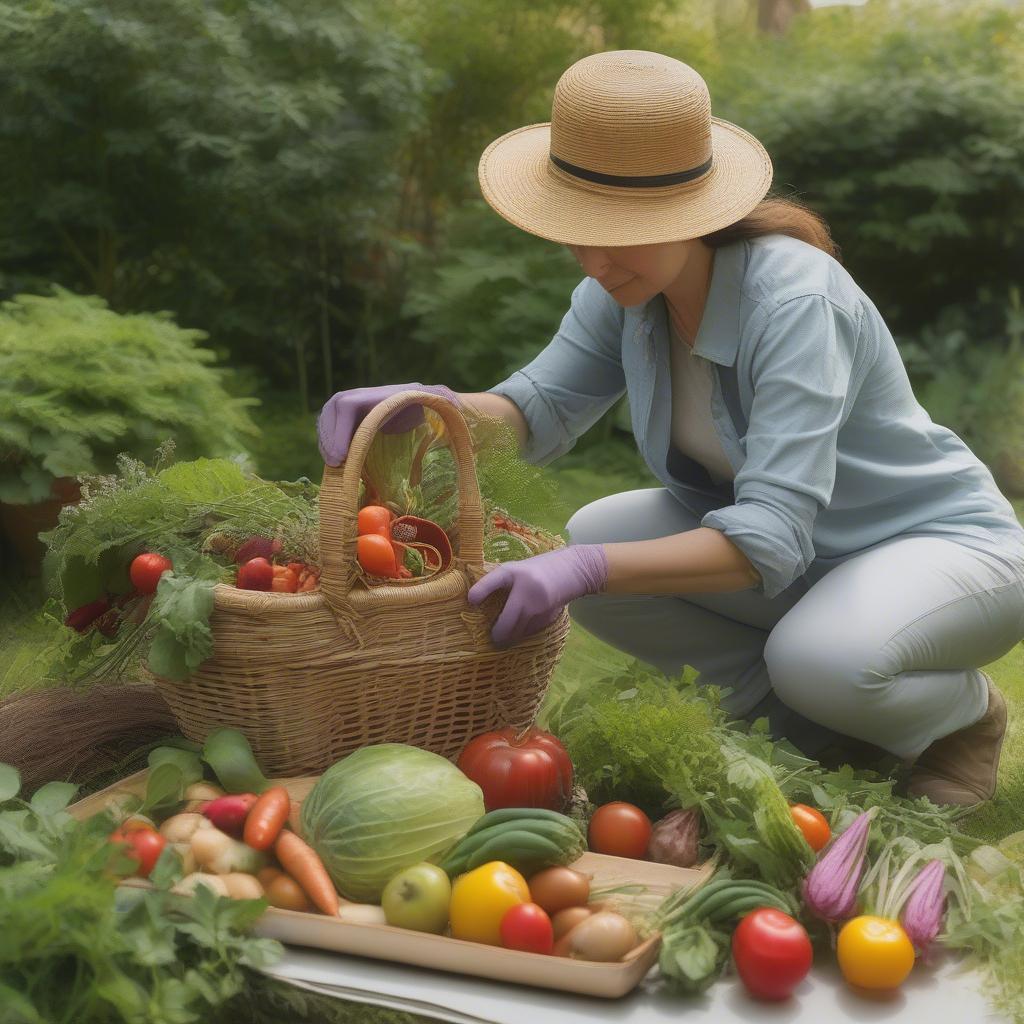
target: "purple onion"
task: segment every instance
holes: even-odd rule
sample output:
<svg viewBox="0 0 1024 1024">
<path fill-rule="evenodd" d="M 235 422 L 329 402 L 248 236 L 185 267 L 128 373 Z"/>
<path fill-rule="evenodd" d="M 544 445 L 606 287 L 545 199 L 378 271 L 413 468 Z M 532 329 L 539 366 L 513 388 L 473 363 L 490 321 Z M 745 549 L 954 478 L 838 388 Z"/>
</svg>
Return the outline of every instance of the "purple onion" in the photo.
<svg viewBox="0 0 1024 1024">
<path fill-rule="evenodd" d="M 866 851 L 873 810 L 859 815 L 842 834 L 835 839 L 822 853 L 804 882 L 803 891 L 805 903 L 811 912 L 825 921 L 836 922 L 853 916 L 856 911 L 856 897 L 866 864 Z"/>
<path fill-rule="evenodd" d="M 909 893 L 900 916 L 902 926 L 915 947 L 927 959 L 930 944 L 937 936 L 940 930 L 945 909 L 946 899 L 944 892 L 945 876 L 945 864 L 939 860 L 931 860 L 918 874 L 909 887 Z"/>
</svg>

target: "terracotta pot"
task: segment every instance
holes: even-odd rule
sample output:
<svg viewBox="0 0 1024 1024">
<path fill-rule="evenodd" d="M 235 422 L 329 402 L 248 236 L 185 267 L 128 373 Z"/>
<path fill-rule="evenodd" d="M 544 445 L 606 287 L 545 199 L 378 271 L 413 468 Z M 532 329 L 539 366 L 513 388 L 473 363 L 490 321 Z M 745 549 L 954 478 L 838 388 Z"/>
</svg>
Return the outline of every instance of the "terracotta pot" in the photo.
<svg viewBox="0 0 1024 1024">
<path fill-rule="evenodd" d="M 38 534 L 54 528 L 57 524 L 59 512 L 65 505 L 77 503 L 81 496 L 80 486 L 76 478 L 56 478 L 51 488 L 51 497 L 35 504 L 10 504 L 0 503 L 0 522 L 26 573 L 31 576 L 39 576 L 46 546 L 38 539 Z"/>
</svg>

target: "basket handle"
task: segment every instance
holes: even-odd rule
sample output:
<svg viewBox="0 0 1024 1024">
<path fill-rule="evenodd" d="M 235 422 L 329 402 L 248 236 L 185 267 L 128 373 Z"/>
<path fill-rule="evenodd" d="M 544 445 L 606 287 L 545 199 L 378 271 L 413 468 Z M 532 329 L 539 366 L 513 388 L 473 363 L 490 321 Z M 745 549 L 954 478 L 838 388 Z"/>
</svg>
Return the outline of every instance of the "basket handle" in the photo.
<svg viewBox="0 0 1024 1024">
<path fill-rule="evenodd" d="M 385 605 L 419 604 L 433 600 L 443 600 L 467 589 L 466 572 L 444 571 L 416 586 L 382 585 L 366 590 L 355 585 L 360 574 L 357 556 L 359 484 L 367 455 L 378 430 L 394 415 L 408 406 L 423 405 L 438 413 L 445 424 L 456 467 L 459 498 L 458 535 L 458 556 L 476 580 L 484 574 L 483 553 L 484 515 L 469 429 L 461 411 L 446 398 L 424 391 L 411 390 L 397 393 L 379 403 L 365 416 L 352 438 L 346 459 L 340 467 L 325 465 L 319 502 L 321 569 L 320 587 L 327 602 L 336 614 L 344 609 L 368 610 Z"/>
</svg>

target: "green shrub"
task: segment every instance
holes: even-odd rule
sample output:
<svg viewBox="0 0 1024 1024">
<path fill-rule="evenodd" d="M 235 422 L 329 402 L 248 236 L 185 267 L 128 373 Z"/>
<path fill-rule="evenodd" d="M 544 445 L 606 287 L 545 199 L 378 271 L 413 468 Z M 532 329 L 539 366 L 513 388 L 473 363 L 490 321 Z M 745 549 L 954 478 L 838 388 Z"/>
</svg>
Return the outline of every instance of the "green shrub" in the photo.
<svg viewBox="0 0 1024 1024">
<path fill-rule="evenodd" d="M 790 32 L 780 39 L 737 39 L 707 74 L 717 113 L 744 126 L 760 138 L 774 159 L 776 186 L 793 190 L 828 219 L 848 269 L 879 308 L 900 342 L 920 337 L 923 328 L 938 321 L 944 308 L 957 306 L 969 313 L 975 333 L 996 343 L 1003 326 L 1002 296 L 1019 279 L 1024 227 L 1024 13 L 1019 6 L 990 1 L 947 4 L 909 0 L 875 0 L 864 8 L 827 8 L 794 20 Z"/>
<path fill-rule="evenodd" d="M 20 295 L 0 307 L 0 501 L 27 504 L 47 497 L 54 478 L 111 472 L 119 451 L 147 457 L 168 438 L 174 440 L 181 458 L 244 454 L 246 439 L 257 433 L 247 410 L 254 400 L 230 397 L 223 386 L 224 371 L 213 367 L 216 356 L 198 344 L 207 336 L 201 331 L 179 329 L 166 313 L 125 315 L 114 313 L 99 297 L 75 295 L 57 287 L 53 296 Z"/>
<path fill-rule="evenodd" d="M 1005 332 L 994 340 L 979 334 L 966 310 L 950 309 L 935 327 L 926 332 L 921 342 L 908 348 L 908 367 L 916 369 L 925 382 L 918 390 L 918 398 L 933 420 L 952 429 L 965 440 L 979 458 L 989 466 L 1002 490 L 1009 495 L 1024 496 L 1024 311 L 1019 287 L 1013 286 L 1005 307 Z"/>
</svg>

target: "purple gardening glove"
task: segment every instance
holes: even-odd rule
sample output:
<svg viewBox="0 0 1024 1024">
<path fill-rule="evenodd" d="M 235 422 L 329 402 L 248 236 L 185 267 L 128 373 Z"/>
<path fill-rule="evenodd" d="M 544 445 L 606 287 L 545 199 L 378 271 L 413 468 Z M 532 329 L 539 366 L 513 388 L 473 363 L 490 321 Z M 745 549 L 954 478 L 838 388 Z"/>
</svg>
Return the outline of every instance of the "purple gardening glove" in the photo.
<svg viewBox="0 0 1024 1024">
<path fill-rule="evenodd" d="M 570 546 L 521 560 L 506 562 L 489 572 L 469 589 L 467 600 L 472 605 L 477 605 L 498 590 L 509 588 L 507 600 L 492 629 L 491 635 L 494 646 L 504 646 L 536 633 L 556 620 L 565 605 L 580 597 L 600 592 L 606 584 L 608 572 L 607 561 L 602 544 L 583 544 Z"/>
<path fill-rule="evenodd" d="M 346 457 L 352 437 L 362 420 L 374 407 L 393 395 L 404 391 L 419 390 L 442 396 L 461 409 L 461 404 L 453 391 L 444 385 L 403 384 L 351 389 L 334 394 L 324 405 L 318 420 L 319 448 L 325 463 L 332 466 L 339 466 Z M 391 417 L 381 428 L 385 433 L 399 433 L 412 430 L 424 421 L 423 406 L 416 405 L 405 409 Z"/>
</svg>

